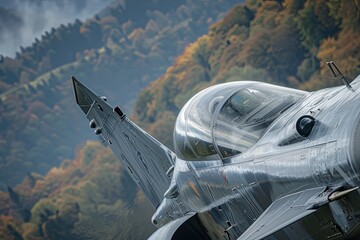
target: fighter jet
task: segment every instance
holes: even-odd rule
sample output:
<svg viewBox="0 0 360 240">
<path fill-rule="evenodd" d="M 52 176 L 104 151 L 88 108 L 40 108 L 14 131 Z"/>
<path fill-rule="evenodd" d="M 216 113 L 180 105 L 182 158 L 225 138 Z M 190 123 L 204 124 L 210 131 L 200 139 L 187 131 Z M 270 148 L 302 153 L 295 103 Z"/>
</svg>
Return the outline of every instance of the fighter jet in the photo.
<svg viewBox="0 0 360 240">
<path fill-rule="evenodd" d="M 89 121 L 89 125 L 113 151 L 148 198 L 156 210 L 151 220 L 158 229 L 149 239 L 229 239 L 247 240 L 270 239 L 360 239 L 360 128 L 360 75 L 350 83 L 330 61 L 331 70 L 340 76 L 345 85 L 309 92 L 259 82 L 245 81 L 231 82 L 212 86 L 198 93 L 187 102 L 178 115 L 174 131 L 174 153 L 132 122 L 118 106 L 112 107 L 105 98 L 97 95 L 72 76 L 76 100 Z"/>
</svg>

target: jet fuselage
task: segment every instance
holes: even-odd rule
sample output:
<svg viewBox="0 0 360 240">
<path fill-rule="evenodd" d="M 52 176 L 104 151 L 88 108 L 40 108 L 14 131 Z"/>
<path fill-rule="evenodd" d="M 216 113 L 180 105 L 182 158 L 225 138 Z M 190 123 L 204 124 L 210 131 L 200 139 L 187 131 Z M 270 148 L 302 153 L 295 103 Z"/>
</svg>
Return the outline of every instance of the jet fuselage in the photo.
<svg viewBox="0 0 360 240">
<path fill-rule="evenodd" d="M 306 94 L 303 99 L 284 111 L 270 126 L 258 142 L 248 150 L 239 155 L 223 159 L 207 161 L 185 161 L 179 158 L 176 159 L 172 182 L 179 192 L 177 197 L 165 199 L 153 217 L 157 224 L 164 225 L 168 222 L 182 216 L 188 212 L 197 212 L 199 220 L 211 238 L 220 239 L 236 239 L 267 209 L 272 202 L 284 196 L 308 189 L 320 188 L 325 186 L 334 189 L 340 186 L 360 186 L 360 82 L 355 80 L 351 90 L 343 86 L 326 89 Z M 323 219 L 328 223 L 312 222 L 322 228 L 327 224 L 334 224 L 321 236 L 328 237 L 340 237 L 359 221 L 354 221 L 360 209 L 357 204 L 351 203 L 350 212 L 341 220 L 335 218 L 330 205 L 328 212 L 324 211 L 328 218 Z M 296 122 L 303 116 L 309 116 L 316 120 L 309 136 L 296 138 L 292 141 L 288 139 L 296 133 Z M 292 226 L 292 230 L 286 229 L 279 233 L 287 237 L 294 237 L 300 239 L 308 234 L 307 222 Z"/>
</svg>

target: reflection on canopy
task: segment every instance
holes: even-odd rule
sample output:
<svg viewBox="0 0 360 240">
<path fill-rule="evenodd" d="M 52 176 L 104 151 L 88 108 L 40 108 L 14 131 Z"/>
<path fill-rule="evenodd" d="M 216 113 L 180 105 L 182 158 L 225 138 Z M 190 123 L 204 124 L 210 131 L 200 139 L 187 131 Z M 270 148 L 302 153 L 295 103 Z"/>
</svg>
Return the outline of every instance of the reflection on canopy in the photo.
<svg viewBox="0 0 360 240">
<path fill-rule="evenodd" d="M 305 92 L 267 84 L 258 82 L 233 82 L 213 86 L 202 91 L 188 101 L 181 111 L 177 119 L 174 132 L 174 139 L 175 149 L 178 156 L 186 160 L 214 160 L 229 157 L 245 151 L 254 145 L 263 134 L 270 124 L 284 111 L 295 103 L 303 96 Z"/>
</svg>

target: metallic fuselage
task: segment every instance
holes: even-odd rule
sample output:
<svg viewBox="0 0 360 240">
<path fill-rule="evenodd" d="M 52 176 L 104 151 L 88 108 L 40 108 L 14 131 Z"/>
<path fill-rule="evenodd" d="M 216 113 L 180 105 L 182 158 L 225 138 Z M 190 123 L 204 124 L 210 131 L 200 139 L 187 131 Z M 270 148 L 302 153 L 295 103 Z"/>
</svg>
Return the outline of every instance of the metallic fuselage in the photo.
<svg viewBox="0 0 360 240">
<path fill-rule="evenodd" d="M 174 198 L 165 199 L 159 207 L 153 217 L 161 226 L 189 212 L 197 212 L 199 221 L 206 230 L 210 237 L 216 239 L 236 239 L 265 211 L 273 201 L 283 196 L 303 190 L 316 187 L 345 185 L 354 186 L 360 186 L 360 157 L 359 153 L 360 135 L 360 82 L 359 77 L 352 84 L 352 90 L 342 86 L 318 91 L 307 94 L 304 99 L 285 111 L 279 118 L 274 121 L 263 136 L 252 148 L 240 155 L 226 159 L 211 161 L 192 162 L 176 159 L 172 182 L 178 187 L 179 195 Z M 295 126 L 297 120 L 303 115 L 309 115 L 315 118 L 315 125 L 311 133 L 308 137 L 293 143 L 283 144 L 283 140 L 296 131 Z M 301 239 L 307 236 L 310 227 L 306 224 L 319 224 L 313 228 L 327 227 L 325 222 L 311 220 L 307 223 L 305 218 L 305 222 L 293 225 L 291 229 L 283 229 L 277 236 L 291 237 L 295 239 Z M 322 237 L 341 237 L 344 231 L 333 215 L 331 207 L 318 214 L 324 214 L 324 221 L 328 218 L 339 230 L 329 227 L 329 231 Z M 350 220 L 341 220 L 343 224 L 351 225 Z M 352 208 L 353 213 L 360 209 L 355 208 L 353 203 Z"/>
</svg>

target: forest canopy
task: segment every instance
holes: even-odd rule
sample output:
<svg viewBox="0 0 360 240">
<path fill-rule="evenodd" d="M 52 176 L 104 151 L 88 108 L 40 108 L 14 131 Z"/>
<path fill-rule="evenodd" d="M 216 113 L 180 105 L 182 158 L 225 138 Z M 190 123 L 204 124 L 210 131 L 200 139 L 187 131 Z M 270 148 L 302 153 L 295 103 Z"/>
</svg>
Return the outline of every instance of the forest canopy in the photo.
<svg viewBox="0 0 360 240">
<path fill-rule="evenodd" d="M 326 61 L 334 61 L 350 81 L 360 73 L 360 47 L 358 41 L 360 37 L 360 15 L 356 1 L 342 1 L 338 0 L 328 1 L 308 1 L 298 0 L 268 1 L 252 0 L 235 7 L 220 21 L 211 26 L 208 33 L 186 48 L 183 54 L 177 58 L 174 65 L 168 69 L 164 75 L 152 83 L 139 94 L 134 107 L 134 118 L 146 128 L 157 138 L 163 140 L 169 147 L 173 146 L 171 137 L 172 127 L 178 113 L 187 100 L 197 92 L 213 84 L 231 81 L 249 80 L 262 81 L 307 90 L 313 90 L 341 84 L 341 80 L 328 80 L 333 76 L 326 65 Z M 159 123 L 166 123 L 166 127 L 162 127 Z"/>
<path fill-rule="evenodd" d="M 140 10 L 135 7 L 141 0 L 127 1 L 128 5 L 113 5 L 86 22 L 77 21 L 47 32 L 30 47 L 22 48 L 15 58 L 1 57 L 0 62 L 0 178 L 4 192 L 0 192 L 0 236 L 5 236 L 9 239 L 98 239 L 100 235 L 103 239 L 124 238 L 145 238 L 154 230 L 149 220 L 153 210 L 110 150 L 94 142 L 87 142 L 77 149 L 75 158 L 70 161 L 74 146 L 86 140 L 90 135 L 86 120 L 74 102 L 71 86 L 68 76 L 75 75 L 96 91 L 113 97 L 112 102 L 124 104 L 128 110 L 134 101 L 132 119 L 172 149 L 172 131 L 177 114 L 188 99 L 201 90 L 211 85 L 230 81 L 255 80 L 308 90 L 313 90 L 341 84 L 339 80 L 329 80 L 320 76 L 331 76 L 325 61 L 333 60 L 350 81 L 360 73 L 360 50 L 358 40 L 360 36 L 360 18 L 358 2 L 354 0 L 344 1 L 277 0 L 273 1 L 250 0 L 231 9 L 226 15 L 221 14 L 235 1 L 147 1 Z M 145 227 L 143 232 L 136 231 L 139 225 Z M 168 67 L 180 51 L 172 66 Z M 138 91 L 146 86 L 139 94 L 135 100 Z M 210 24 L 208 31 L 202 30 Z M 222 20 L 216 21 L 220 15 Z"/>
</svg>

